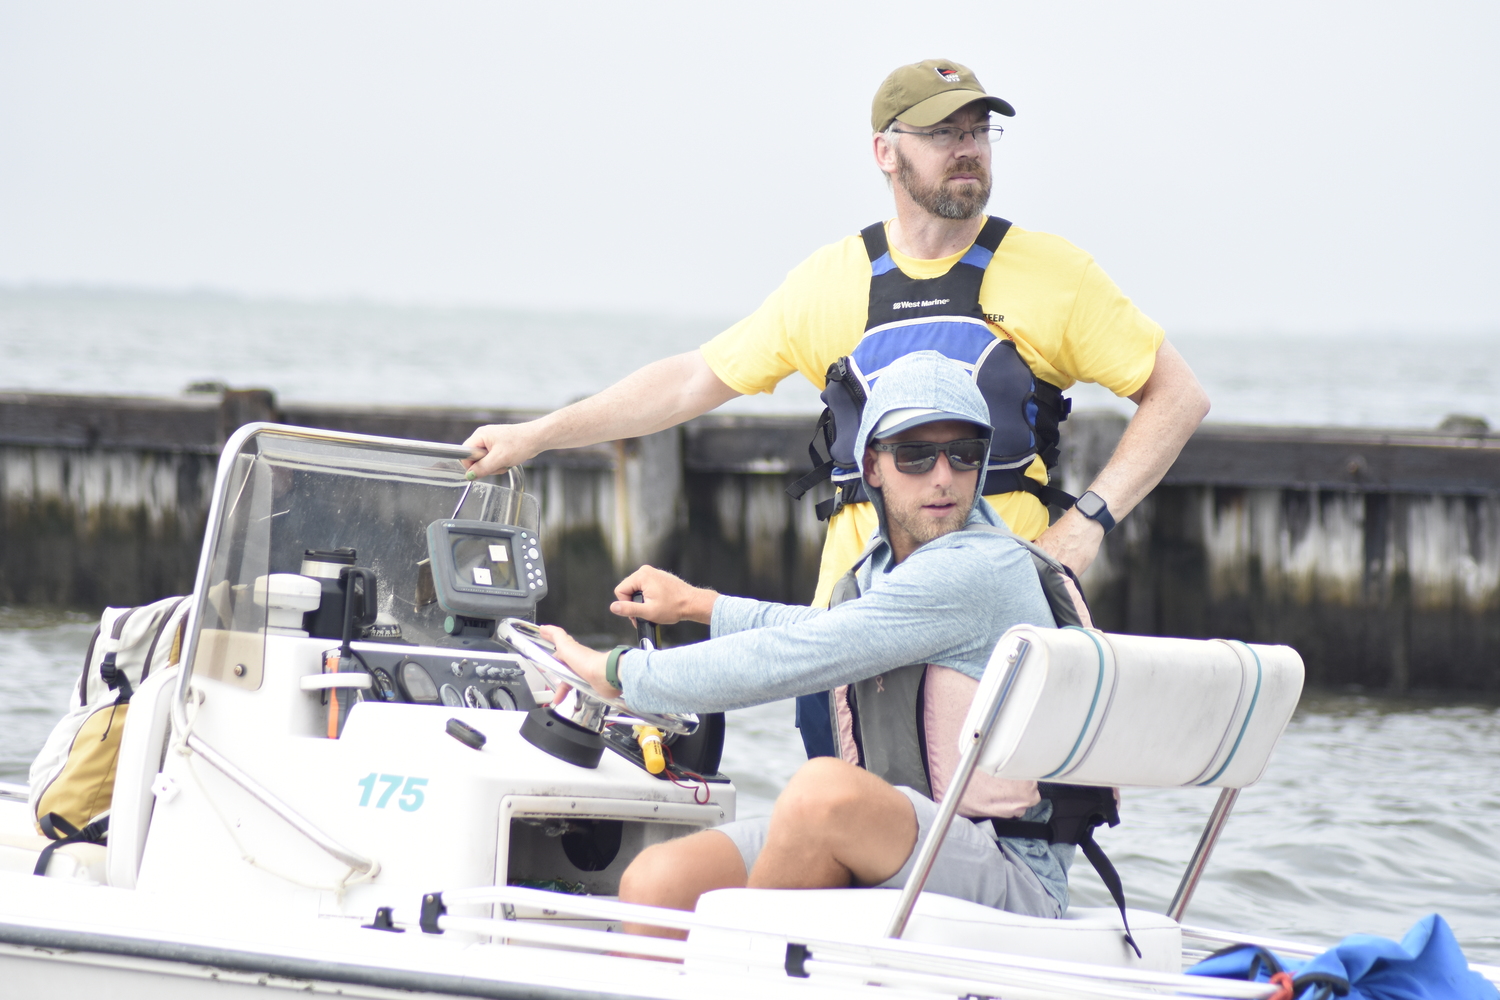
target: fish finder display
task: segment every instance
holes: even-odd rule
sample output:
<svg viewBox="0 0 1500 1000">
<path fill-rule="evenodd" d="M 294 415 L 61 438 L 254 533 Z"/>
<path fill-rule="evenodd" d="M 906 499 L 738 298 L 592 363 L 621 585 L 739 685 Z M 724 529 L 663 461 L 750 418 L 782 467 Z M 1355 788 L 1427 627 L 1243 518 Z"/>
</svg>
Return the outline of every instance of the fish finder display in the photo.
<svg viewBox="0 0 1500 1000">
<path fill-rule="evenodd" d="M 538 537 L 528 529 L 490 522 L 447 519 L 431 523 L 427 532 L 434 588 L 440 606 L 449 613 L 487 619 L 527 615 L 548 590 Z"/>
<path fill-rule="evenodd" d="M 477 586 L 498 588 L 512 591 L 517 590 L 515 569 L 516 561 L 511 554 L 511 546 L 508 541 L 472 535 L 451 535 L 453 560 L 460 580 L 470 582 Z"/>
</svg>

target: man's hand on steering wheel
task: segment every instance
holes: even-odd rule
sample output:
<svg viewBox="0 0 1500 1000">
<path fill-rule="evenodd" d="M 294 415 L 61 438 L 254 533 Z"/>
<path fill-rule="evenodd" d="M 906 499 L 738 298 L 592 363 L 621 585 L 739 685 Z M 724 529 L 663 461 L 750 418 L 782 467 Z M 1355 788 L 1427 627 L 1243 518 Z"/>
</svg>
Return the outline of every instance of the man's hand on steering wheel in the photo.
<svg viewBox="0 0 1500 1000">
<path fill-rule="evenodd" d="M 553 625 L 540 625 L 539 630 L 543 637 L 555 646 L 555 657 L 574 671 L 598 693 L 608 698 L 622 698 L 622 692 L 608 683 L 605 678 L 605 663 L 607 654 L 590 648 L 579 643 L 560 627 Z M 567 694 L 566 685 L 558 691 L 554 699 L 554 704 L 560 701 Z"/>
<path fill-rule="evenodd" d="M 657 624 L 672 624 L 685 620 L 710 624 L 713 606 L 719 594 L 711 589 L 694 587 L 669 572 L 644 565 L 628 576 L 617 585 L 614 592 L 618 600 L 610 605 L 611 613 L 634 620 L 638 617 Z M 631 599 L 637 593 L 644 595 L 644 601 L 638 604 Z"/>
</svg>

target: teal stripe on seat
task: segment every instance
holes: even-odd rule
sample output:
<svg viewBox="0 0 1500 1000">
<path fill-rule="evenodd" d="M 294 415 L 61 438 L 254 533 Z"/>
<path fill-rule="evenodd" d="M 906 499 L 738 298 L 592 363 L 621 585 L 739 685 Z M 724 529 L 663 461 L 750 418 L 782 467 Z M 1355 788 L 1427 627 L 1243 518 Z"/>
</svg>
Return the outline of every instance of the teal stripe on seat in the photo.
<svg viewBox="0 0 1500 1000">
<path fill-rule="evenodd" d="M 1065 626 L 1066 629 L 1078 630 L 1088 636 L 1095 646 L 1098 656 L 1098 672 L 1095 689 L 1088 713 L 1072 748 L 1062 764 L 1056 769 L 1043 777 L 1043 779 L 1052 778 L 1066 769 L 1073 759 L 1090 724 L 1097 705 L 1101 689 L 1104 670 L 1104 657 L 1102 646 L 1090 630 L 1077 626 Z"/>
<path fill-rule="evenodd" d="M 1257 678 L 1251 702 L 1238 734 L 1229 754 L 1225 761 L 1213 775 L 1204 781 L 1198 783 L 1199 787 L 1211 784 L 1222 774 L 1232 761 L 1247 729 L 1257 703 L 1263 675 L 1263 669 L 1257 653 L 1252 647 L 1240 640 L 1229 640 L 1236 642 L 1251 652 L 1257 667 Z"/>
</svg>

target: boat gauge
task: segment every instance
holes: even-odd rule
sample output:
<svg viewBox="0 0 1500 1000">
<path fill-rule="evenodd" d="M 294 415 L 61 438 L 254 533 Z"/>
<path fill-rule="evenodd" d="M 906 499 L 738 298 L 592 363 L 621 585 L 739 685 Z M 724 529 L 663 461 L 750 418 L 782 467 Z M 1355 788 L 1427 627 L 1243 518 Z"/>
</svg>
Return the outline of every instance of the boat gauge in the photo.
<svg viewBox="0 0 1500 1000">
<path fill-rule="evenodd" d="M 440 691 L 442 703 L 450 707 L 462 707 L 466 704 L 464 697 L 454 685 L 446 683 L 441 686 Z"/>
<path fill-rule="evenodd" d="M 441 700 L 438 689 L 431 676 L 423 666 L 414 660 L 407 660 L 398 667 L 401 685 L 412 702 L 423 704 L 437 704 Z"/>
<path fill-rule="evenodd" d="M 376 667 L 370 670 L 374 693 L 379 700 L 387 702 L 394 702 L 399 700 L 395 682 L 390 673 L 382 667 Z"/>
<path fill-rule="evenodd" d="M 466 706 L 470 708 L 490 708 L 489 703 L 485 696 L 476 685 L 468 685 L 463 692 L 463 701 Z"/>
</svg>

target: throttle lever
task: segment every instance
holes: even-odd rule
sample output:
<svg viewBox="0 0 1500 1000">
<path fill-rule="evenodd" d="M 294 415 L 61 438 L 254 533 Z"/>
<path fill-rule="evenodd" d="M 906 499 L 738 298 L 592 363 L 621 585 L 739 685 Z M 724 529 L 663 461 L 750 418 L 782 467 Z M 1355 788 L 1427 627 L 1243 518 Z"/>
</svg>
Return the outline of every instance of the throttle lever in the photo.
<svg viewBox="0 0 1500 1000">
<path fill-rule="evenodd" d="M 636 617 L 635 621 L 638 635 L 639 646 L 642 650 L 653 651 L 661 648 L 660 626 L 641 617 Z M 645 597 L 643 591 L 637 591 L 632 596 L 632 601 L 636 603 L 644 603 Z"/>
</svg>

